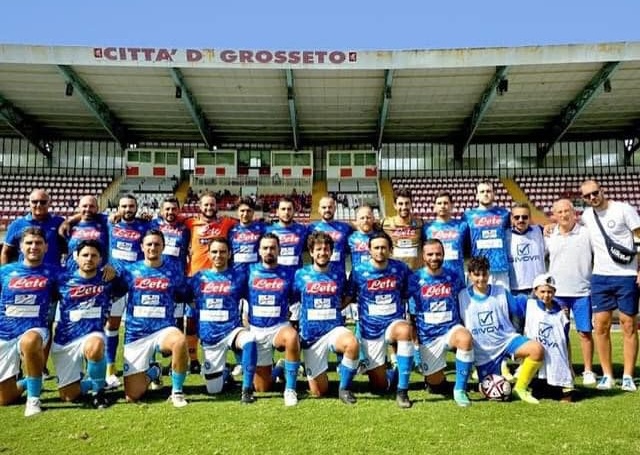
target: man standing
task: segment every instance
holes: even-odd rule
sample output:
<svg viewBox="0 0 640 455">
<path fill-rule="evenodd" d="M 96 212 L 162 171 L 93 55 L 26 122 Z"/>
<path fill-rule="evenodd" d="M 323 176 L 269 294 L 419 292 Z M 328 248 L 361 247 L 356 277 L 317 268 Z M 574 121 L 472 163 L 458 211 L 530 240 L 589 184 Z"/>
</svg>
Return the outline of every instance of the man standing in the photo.
<svg viewBox="0 0 640 455">
<path fill-rule="evenodd" d="M 102 261 L 101 266 L 105 265 L 109 259 L 106 253 L 108 245 L 108 233 L 107 220 L 104 215 L 98 215 L 98 202 L 95 196 L 87 195 L 80 198 L 77 209 L 79 218 L 77 223 L 70 222 L 65 236 L 68 244 L 68 252 L 66 260 L 66 266 L 69 271 L 77 270 L 78 264 L 74 255 L 80 243 L 87 240 L 93 240 L 98 241 L 102 249 L 101 259 Z"/>
<path fill-rule="evenodd" d="M 105 282 L 100 271 L 104 245 L 94 239 L 82 240 L 76 247 L 74 255 L 77 264 L 74 272 L 69 271 L 60 285 L 59 319 L 57 323 L 51 356 L 57 372 L 59 395 L 63 401 L 72 401 L 83 395 L 89 395 L 91 405 L 95 408 L 103 408 L 109 405 L 104 395 L 106 368 L 104 322 L 107 316 L 112 296 L 123 296 L 126 292 L 126 287 L 122 285 L 120 280 Z M 82 378 L 86 360 L 86 378 Z"/>
<path fill-rule="evenodd" d="M 393 216 L 384 218 L 381 222 L 382 230 L 389 236 L 392 241 L 393 251 L 393 258 L 401 261 L 408 265 L 411 270 L 416 270 L 422 266 L 422 254 L 421 256 L 423 220 L 412 215 L 412 196 L 410 190 L 406 189 L 400 189 L 394 195 L 394 208 L 397 213 Z"/>
<path fill-rule="evenodd" d="M 449 191 L 440 191 L 435 195 L 434 210 L 437 218 L 432 222 L 425 225 L 423 229 L 423 239 L 437 239 L 441 241 L 444 248 L 444 261 L 443 265 L 449 269 L 458 271 L 464 276 L 464 249 L 467 244 L 469 234 L 467 225 L 465 221 L 452 218 L 452 200 Z"/>
<path fill-rule="evenodd" d="M 457 296 L 464 287 L 464 274 L 457 269 L 443 268 L 445 250 L 441 241 L 436 239 L 428 239 L 423 246 L 423 258 L 425 267 L 415 272 L 410 279 L 410 287 L 415 303 L 415 310 L 412 315 L 416 326 L 420 347 L 420 355 L 426 384 L 436 393 L 446 393 L 446 380 L 443 371 L 446 366 L 447 351 L 456 349 L 456 378 L 453 393 L 454 400 L 460 407 L 467 407 L 471 405 L 466 389 L 468 380 L 474 361 L 474 354 L 471 334 L 460 322 Z"/>
<path fill-rule="evenodd" d="M 188 359 L 185 335 L 175 327 L 174 307 L 176 301 L 184 301 L 186 288 L 183 276 L 171 266 L 163 262 L 162 252 L 165 247 L 164 236 L 159 230 L 149 230 L 144 235 L 141 242 L 144 260 L 136 263 L 122 272 L 129 288 L 129 295 L 126 308 L 127 323 L 125 329 L 124 352 L 124 381 L 125 395 L 128 401 L 137 401 L 144 395 L 151 381 L 157 380 L 160 373 L 160 367 L 150 364 L 156 351 L 172 356 L 171 371 L 172 392 L 170 398 L 174 407 L 183 407 L 187 405 L 183 391 Z"/>
<path fill-rule="evenodd" d="M 285 406 L 295 406 L 298 402 L 296 390 L 296 379 L 300 361 L 300 344 L 297 331 L 290 325 L 287 319 L 289 307 L 293 301 L 293 282 L 289 271 L 278 264 L 279 248 L 278 237 L 273 233 L 266 233 L 259 242 L 260 262 L 251 266 L 249 276 L 248 320 L 251 331 L 255 336 L 258 347 L 257 369 L 254 382 L 256 391 L 261 392 L 268 391 L 272 384 L 273 348 L 284 352 L 285 363 L 284 367 L 285 379 L 284 402 Z"/>
<path fill-rule="evenodd" d="M 250 197 L 244 197 L 240 199 L 237 211 L 239 222 L 229 230 L 229 238 L 231 249 L 231 256 L 233 268 L 237 270 L 240 269 L 243 273 L 248 274 L 250 264 L 258 263 L 258 248 L 259 240 L 267 229 L 267 225 L 261 220 L 254 220 L 255 210 L 255 204 Z"/>
<path fill-rule="evenodd" d="M 230 218 L 217 216 L 217 201 L 213 192 L 205 191 L 200 197 L 200 215 L 185 220 L 185 224 L 190 232 L 189 260 L 187 271 L 188 276 L 193 276 L 196 272 L 211 268 L 211 259 L 208 248 L 211 239 L 218 237 L 227 237 L 230 229 L 235 225 L 235 221 Z M 187 315 L 186 331 L 190 361 L 190 373 L 195 374 L 200 374 L 201 366 L 198 360 L 198 339 L 196 333 L 196 323 L 186 307 Z"/>
<path fill-rule="evenodd" d="M 336 202 L 331 196 L 323 196 L 320 200 L 318 210 L 321 220 L 310 223 L 308 227 L 308 234 L 315 232 L 324 232 L 331 236 L 334 243 L 333 252 L 330 261 L 339 270 L 344 273 L 346 264 L 346 258 L 348 254 L 348 239 L 353 231 L 352 226 L 348 223 L 334 219 L 336 210 Z"/>
<path fill-rule="evenodd" d="M 556 224 L 548 237 L 544 238 L 549 257 L 549 274 L 555 278 L 555 286 L 556 290 L 554 298 L 562 308 L 573 312 L 576 329 L 579 335 L 584 368 L 582 375 L 584 385 L 596 385 L 596 376 L 593 370 L 593 353 L 594 349 L 592 333 L 592 316 L 590 292 L 590 284 L 593 266 L 593 256 L 588 229 L 576 221 L 576 215 L 572 202 L 567 199 L 560 199 L 553 204 L 553 214 Z"/>
<path fill-rule="evenodd" d="M 411 371 L 414 348 L 412 340 L 412 327 L 405 319 L 405 302 L 409 297 L 408 283 L 410 272 L 409 268 L 402 262 L 391 258 L 392 250 L 392 239 L 384 232 L 376 232 L 369 240 L 371 258 L 369 262 L 357 264 L 352 271 L 349 281 L 348 294 L 351 300 L 357 301 L 360 320 L 362 343 L 366 357 L 366 368 L 373 391 L 378 393 L 386 391 L 388 387 L 386 372 L 386 349 L 389 344 L 395 348 L 398 366 L 398 383 L 396 402 L 400 408 L 410 408 L 412 404 L 408 397 L 409 379 Z"/>
<path fill-rule="evenodd" d="M 189 287 L 194 295 L 195 317 L 198 329 L 198 335 L 201 341 L 205 360 L 203 373 L 208 394 L 216 394 L 222 391 L 224 383 L 224 370 L 227 351 L 232 350 L 237 353 L 241 352 L 242 382 L 241 403 L 249 404 L 254 402 L 253 385 L 257 359 L 257 348 L 254 334 L 241 326 L 240 299 L 247 298 L 247 274 L 241 269 L 229 268 L 230 253 L 229 242 L 225 237 L 211 238 L 209 249 L 212 260 L 212 269 L 198 271 L 189 281 Z"/>
<path fill-rule="evenodd" d="M 476 197 L 479 204 L 476 208 L 470 209 L 464 212 L 463 219 L 469 227 L 472 256 L 484 256 L 488 258 L 490 265 L 490 279 L 492 284 L 500 284 L 506 289 L 510 289 L 509 276 L 509 265 L 507 239 L 507 234 L 510 227 L 510 216 L 507 210 L 494 204 L 495 200 L 495 195 L 492 183 L 488 181 L 483 181 L 478 184 Z"/>
<path fill-rule="evenodd" d="M 364 262 L 368 262 L 370 258 L 369 251 L 369 238 L 376 232 L 373 212 L 370 206 L 366 205 L 361 205 L 356 211 L 356 230 L 348 237 L 348 245 L 351 256 L 352 269 L 357 264 Z"/>
<path fill-rule="evenodd" d="M 266 228 L 266 233 L 272 233 L 276 235 L 279 241 L 279 254 L 277 258 L 277 263 L 285 267 L 292 277 L 299 268 L 303 266 L 302 257 L 304 251 L 307 233 L 307 228 L 294 220 L 295 209 L 293 200 L 287 197 L 284 197 L 279 200 L 277 211 L 277 221 Z"/>
<path fill-rule="evenodd" d="M 510 216 L 511 228 L 507 235 L 507 242 L 509 250 L 509 264 L 510 289 L 513 295 L 524 294 L 532 294 L 534 279 L 545 272 L 544 251 L 544 238 L 540 225 L 530 225 L 531 217 L 530 208 L 527 203 L 515 202 L 512 207 Z"/>
<path fill-rule="evenodd" d="M 43 262 L 47 250 L 46 233 L 38 227 L 31 226 L 21 230 L 20 249 L 22 260 L 0 267 L 0 405 L 7 405 L 16 401 L 26 388 L 27 394 L 25 417 L 41 413 L 40 397 L 42 386 L 42 376 L 45 360 L 44 349 L 50 335 L 48 327 L 48 316 L 54 294 L 57 292 L 58 278 L 62 272 L 61 268 Z M 21 365 L 24 371 L 24 379 L 16 381 Z"/>
<path fill-rule="evenodd" d="M 594 255 L 594 266 L 591 281 L 592 307 L 594 315 L 596 345 L 603 374 L 596 388 L 603 390 L 612 389 L 614 381 L 611 353 L 611 342 L 610 333 L 613 310 L 618 310 L 623 336 L 623 358 L 624 368 L 621 389 L 632 392 L 636 390 L 633 378 L 638 349 L 637 319 L 638 305 L 638 285 L 640 281 L 634 236 L 640 236 L 640 216 L 629 204 L 607 199 L 603 190 L 595 180 L 586 180 L 580 187 L 582 197 L 588 206 L 583 213 L 582 219 L 589 232 Z"/>
<path fill-rule="evenodd" d="M 330 258 L 332 254 L 333 240 L 326 232 L 315 232 L 309 235 L 307 242 L 312 264 L 296 272 L 294 288 L 301 303 L 300 328 L 300 339 L 304 355 L 307 377 L 311 393 L 316 396 L 326 395 L 329 384 L 327 374 L 328 362 L 327 358 L 330 351 L 343 354 L 339 368 L 340 380 L 338 396 L 345 404 L 355 404 L 356 400 L 351 389 L 352 383 L 358 364 L 359 345 L 353 333 L 343 325 L 341 310 L 346 302 L 344 295 L 346 280 L 343 272 L 330 266 Z"/>
</svg>

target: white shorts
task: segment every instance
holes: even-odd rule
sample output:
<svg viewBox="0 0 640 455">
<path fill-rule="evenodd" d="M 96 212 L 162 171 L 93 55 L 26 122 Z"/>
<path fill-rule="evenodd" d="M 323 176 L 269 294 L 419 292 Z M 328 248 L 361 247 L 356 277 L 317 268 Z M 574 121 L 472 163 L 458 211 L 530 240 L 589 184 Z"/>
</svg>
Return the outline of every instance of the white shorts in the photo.
<svg viewBox="0 0 640 455">
<path fill-rule="evenodd" d="M 405 319 L 396 319 L 389 324 L 383 336 L 375 339 L 361 339 L 361 347 L 364 353 L 367 370 L 372 370 L 386 363 L 386 354 L 388 342 L 390 341 L 390 334 L 392 329 L 395 324 L 402 322 L 406 323 Z"/>
<path fill-rule="evenodd" d="M 112 301 L 110 310 L 109 317 L 122 317 L 127 304 L 128 294 L 123 295 L 125 296 L 119 298 Z"/>
<path fill-rule="evenodd" d="M 419 349 L 422 369 L 425 376 L 430 375 L 442 370 L 446 367 L 446 356 L 451 347 L 449 343 L 453 334 L 453 332 L 463 327 L 462 325 L 458 324 L 450 328 L 448 332 L 441 336 L 432 340 L 427 344 L 419 346 Z"/>
<path fill-rule="evenodd" d="M 81 379 L 81 374 L 84 370 L 84 362 L 85 358 L 84 354 L 86 341 L 92 337 L 98 337 L 105 341 L 105 336 L 103 332 L 93 332 L 72 341 L 65 345 L 53 344 L 51 350 L 51 355 L 58 380 L 58 389 L 64 387 Z"/>
<path fill-rule="evenodd" d="M 147 336 L 128 344 L 124 344 L 124 360 L 123 375 L 127 376 L 143 372 L 147 370 L 155 352 L 157 351 L 166 337 L 179 330 L 175 327 L 166 327 Z"/>
<path fill-rule="evenodd" d="M 309 348 L 303 350 L 305 368 L 306 374 L 308 379 L 313 379 L 325 372 L 328 368 L 328 354 L 331 350 L 335 351 L 336 344 L 339 337 L 346 333 L 351 333 L 350 330 L 342 326 L 336 327 L 324 335 Z"/>
<path fill-rule="evenodd" d="M 289 315 L 289 320 L 294 321 L 299 321 L 301 312 L 301 303 L 297 302 L 298 303 L 291 304 L 289 307 L 290 317 Z"/>
<path fill-rule="evenodd" d="M 204 363 L 202 372 L 206 375 L 216 373 L 223 371 L 226 361 L 226 355 L 229 349 L 233 349 L 233 342 L 240 331 L 247 330 L 242 327 L 237 327 L 230 332 L 227 336 L 215 345 L 207 346 L 202 346 L 204 358 Z"/>
<path fill-rule="evenodd" d="M 19 345 L 23 335 L 9 340 L 0 340 L 0 383 L 12 377 L 16 377 L 19 373 L 21 364 Z M 41 337 L 43 341 L 43 347 L 48 342 L 49 334 L 48 330 L 44 328 L 33 328 L 24 333 L 35 330 Z"/>
<path fill-rule="evenodd" d="M 256 339 L 257 349 L 257 366 L 267 366 L 273 364 L 273 347 L 274 349 L 273 341 L 282 328 L 291 326 L 288 322 L 287 322 L 268 328 L 261 328 L 253 326 L 250 326 L 250 332 L 253 333 Z"/>
</svg>

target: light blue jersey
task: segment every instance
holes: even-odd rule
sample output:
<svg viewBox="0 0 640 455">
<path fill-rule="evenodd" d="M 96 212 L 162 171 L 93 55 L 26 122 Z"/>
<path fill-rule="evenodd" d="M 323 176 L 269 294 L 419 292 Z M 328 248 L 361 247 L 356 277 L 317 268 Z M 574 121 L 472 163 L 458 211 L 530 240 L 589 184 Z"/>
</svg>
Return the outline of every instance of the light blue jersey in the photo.
<svg viewBox="0 0 640 455">
<path fill-rule="evenodd" d="M 490 266 L 490 271 L 494 273 L 504 273 L 509 271 L 509 258 L 507 240 L 507 234 L 510 228 L 510 214 L 506 209 L 497 206 L 493 206 L 487 209 L 481 208 L 475 208 L 465 211 L 463 217 L 469 228 L 471 245 L 471 250 L 472 256 L 484 256 L 489 260 Z"/>
<path fill-rule="evenodd" d="M 464 271 L 464 249 L 469 240 L 469 230 L 467 224 L 464 220 L 456 219 L 451 219 L 445 222 L 437 220 L 423 226 L 423 239 L 437 239 L 442 242 L 444 249 L 444 266 L 455 270 Z"/>
</svg>

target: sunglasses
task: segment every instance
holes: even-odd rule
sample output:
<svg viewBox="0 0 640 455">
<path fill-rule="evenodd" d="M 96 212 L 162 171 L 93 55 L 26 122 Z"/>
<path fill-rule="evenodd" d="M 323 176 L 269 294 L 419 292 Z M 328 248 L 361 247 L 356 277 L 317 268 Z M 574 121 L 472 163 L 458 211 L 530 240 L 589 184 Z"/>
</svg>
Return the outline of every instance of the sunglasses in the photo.
<svg viewBox="0 0 640 455">
<path fill-rule="evenodd" d="M 598 197 L 600 194 L 600 190 L 596 190 L 586 194 L 582 194 L 582 198 L 585 199 L 589 199 L 592 197 Z"/>
<path fill-rule="evenodd" d="M 39 205 L 43 206 L 47 205 L 49 201 L 47 200 L 30 200 L 31 204 L 35 205 Z"/>
<path fill-rule="evenodd" d="M 529 215 L 513 215 L 513 218 L 516 220 L 527 220 L 529 219 Z"/>
</svg>

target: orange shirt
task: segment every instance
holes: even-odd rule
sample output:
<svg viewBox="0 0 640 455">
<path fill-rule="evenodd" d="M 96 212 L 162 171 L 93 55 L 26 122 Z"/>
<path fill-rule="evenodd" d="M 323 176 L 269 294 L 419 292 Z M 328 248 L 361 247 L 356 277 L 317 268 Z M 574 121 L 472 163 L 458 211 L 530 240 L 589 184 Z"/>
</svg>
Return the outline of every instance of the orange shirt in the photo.
<svg viewBox="0 0 640 455">
<path fill-rule="evenodd" d="M 210 268 L 212 264 L 208 251 L 210 240 L 215 237 L 223 237 L 227 238 L 229 230 L 236 224 L 236 220 L 226 217 L 209 221 L 199 216 L 185 220 L 185 224 L 191 233 L 190 248 L 190 259 L 187 268 L 187 272 L 188 276 L 192 276 L 198 271 Z"/>
</svg>

